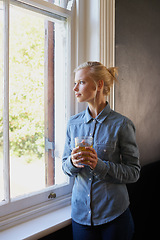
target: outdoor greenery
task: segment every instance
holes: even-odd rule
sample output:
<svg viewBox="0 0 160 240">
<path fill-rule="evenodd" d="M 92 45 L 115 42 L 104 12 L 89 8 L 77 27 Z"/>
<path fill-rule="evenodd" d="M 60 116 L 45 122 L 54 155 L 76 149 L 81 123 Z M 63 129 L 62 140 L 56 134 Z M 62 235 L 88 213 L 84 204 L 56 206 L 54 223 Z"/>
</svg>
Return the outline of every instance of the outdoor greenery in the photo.
<svg viewBox="0 0 160 240">
<path fill-rule="evenodd" d="M 15 8 L 11 8 L 10 27 L 10 69 L 9 73 L 10 81 L 10 87 L 9 92 L 10 100 L 9 119 L 10 143 L 11 153 L 18 157 L 24 156 L 28 162 L 35 158 L 42 158 L 44 154 L 44 19 L 33 15 L 30 15 L 20 9 L 13 7 Z M 0 147 L 3 143 L 3 131 L 2 127 L 3 123 L 2 112 L 2 95 L 0 98 Z M 2 62 L 0 62 L 0 78 L 2 75 Z M 2 32 L 2 20 L 0 23 L 0 33 Z M 2 48 L 0 46 L 0 56 L 3 56 Z M 2 42 L 2 34 L 0 34 L 0 43 Z M 0 81 L 2 87 L 2 78 Z"/>
</svg>

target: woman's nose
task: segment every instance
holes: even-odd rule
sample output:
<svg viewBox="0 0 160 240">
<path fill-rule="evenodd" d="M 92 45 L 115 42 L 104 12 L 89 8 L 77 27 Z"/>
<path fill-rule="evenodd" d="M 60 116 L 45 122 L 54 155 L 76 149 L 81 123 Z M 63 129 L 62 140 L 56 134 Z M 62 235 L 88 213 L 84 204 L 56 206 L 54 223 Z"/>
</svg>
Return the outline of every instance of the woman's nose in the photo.
<svg viewBox="0 0 160 240">
<path fill-rule="evenodd" d="M 74 91 L 78 91 L 78 83 L 76 84 L 75 85 L 73 89 Z"/>
</svg>

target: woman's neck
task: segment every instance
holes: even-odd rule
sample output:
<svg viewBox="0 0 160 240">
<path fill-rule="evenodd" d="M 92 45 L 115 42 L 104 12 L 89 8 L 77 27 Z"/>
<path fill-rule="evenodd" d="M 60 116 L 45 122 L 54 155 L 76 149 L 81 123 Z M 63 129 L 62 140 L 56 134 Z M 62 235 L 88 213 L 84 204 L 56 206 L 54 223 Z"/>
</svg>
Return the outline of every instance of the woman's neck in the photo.
<svg viewBox="0 0 160 240">
<path fill-rule="evenodd" d="M 103 99 L 102 99 L 98 101 L 96 101 L 92 103 L 88 103 L 89 108 L 91 116 L 94 118 L 96 118 L 99 114 L 105 107 L 106 105 L 106 101 L 104 97 Z"/>
</svg>

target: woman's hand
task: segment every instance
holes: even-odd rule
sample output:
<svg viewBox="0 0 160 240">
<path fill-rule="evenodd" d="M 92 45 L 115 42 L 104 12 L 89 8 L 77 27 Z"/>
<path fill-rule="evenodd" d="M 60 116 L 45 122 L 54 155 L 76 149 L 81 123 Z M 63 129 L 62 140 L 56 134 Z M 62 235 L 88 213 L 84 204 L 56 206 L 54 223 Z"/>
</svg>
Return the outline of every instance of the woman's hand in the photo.
<svg viewBox="0 0 160 240">
<path fill-rule="evenodd" d="M 80 151 L 80 147 L 79 147 L 72 149 L 71 157 L 73 165 L 78 168 L 84 168 L 84 165 L 86 165 L 90 166 L 91 169 L 94 169 L 96 167 L 98 160 L 97 154 L 94 148 L 89 147 L 85 147 L 86 151 Z"/>
<path fill-rule="evenodd" d="M 79 163 L 81 163 L 81 162 L 80 156 L 81 152 L 79 152 L 79 149 L 81 148 L 77 147 L 73 149 L 71 153 L 71 157 L 72 163 L 75 167 L 80 168 L 84 168 L 84 165 L 80 165 Z"/>
</svg>

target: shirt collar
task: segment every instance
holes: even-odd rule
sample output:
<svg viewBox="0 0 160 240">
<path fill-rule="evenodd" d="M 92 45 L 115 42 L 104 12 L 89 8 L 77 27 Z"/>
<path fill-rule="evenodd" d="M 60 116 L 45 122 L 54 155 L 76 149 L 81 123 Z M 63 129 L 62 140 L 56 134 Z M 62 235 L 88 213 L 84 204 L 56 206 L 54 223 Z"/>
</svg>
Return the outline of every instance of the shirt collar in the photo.
<svg viewBox="0 0 160 240">
<path fill-rule="evenodd" d="M 107 104 L 106 106 L 99 114 L 95 119 L 96 120 L 101 123 L 107 118 L 111 110 L 110 106 L 108 102 L 106 102 Z M 85 112 L 85 122 L 88 123 L 90 121 L 94 119 L 91 115 L 90 115 L 89 111 L 89 107 L 88 106 Z"/>
</svg>

